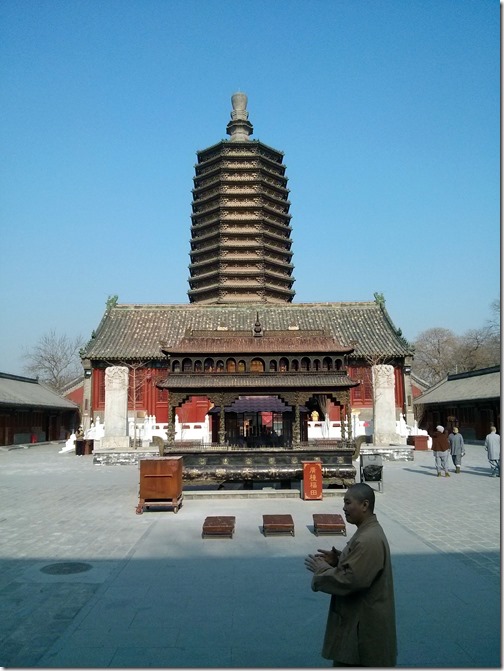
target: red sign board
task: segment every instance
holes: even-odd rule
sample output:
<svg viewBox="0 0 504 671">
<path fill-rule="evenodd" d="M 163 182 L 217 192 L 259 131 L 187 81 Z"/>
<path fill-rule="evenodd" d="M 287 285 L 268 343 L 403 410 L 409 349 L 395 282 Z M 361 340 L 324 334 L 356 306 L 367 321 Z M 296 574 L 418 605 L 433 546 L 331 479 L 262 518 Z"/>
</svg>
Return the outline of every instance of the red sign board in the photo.
<svg viewBox="0 0 504 671">
<path fill-rule="evenodd" d="M 322 466 L 321 462 L 303 462 L 303 500 L 322 500 L 323 496 L 323 489 Z"/>
</svg>

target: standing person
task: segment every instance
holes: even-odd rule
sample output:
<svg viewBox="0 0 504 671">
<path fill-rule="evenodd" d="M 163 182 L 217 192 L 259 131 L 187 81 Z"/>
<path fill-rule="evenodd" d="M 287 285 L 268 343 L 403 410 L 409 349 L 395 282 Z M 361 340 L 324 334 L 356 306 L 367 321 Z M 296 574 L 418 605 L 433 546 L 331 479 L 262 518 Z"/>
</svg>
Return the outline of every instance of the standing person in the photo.
<svg viewBox="0 0 504 671">
<path fill-rule="evenodd" d="M 500 477 L 500 435 L 498 434 L 495 426 L 490 426 L 490 433 L 486 436 L 485 443 L 485 448 L 487 451 L 487 456 L 492 470 L 491 475 L 493 477 Z"/>
<path fill-rule="evenodd" d="M 436 470 L 437 470 L 437 477 L 441 477 L 441 471 L 445 470 L 445 477 L 450 477 L 448 470 L 448 459 L 450 452 L 450 443 L 442 425 L 438 425 L 432 437 L 432 450 L 434 454 Z"/>
<path fill-rule="evenodd" d="M 448 437 L 452 459 L 456 469 L 456 473 L 459 474 L 461 471 L 461 466 L 462 458 L 465 454 L 464 445 L 464 440 L 457 427 L 453 427 L 453 433 Z"/>
<path fill-rule="evenodd" d="M 393 579 L 389 544 L 374 512 L 375 496 L 373 488 L 364 483 L 357 483 L 349 488 L 345 495 L 343 509 L 347 522 L 357 525 L 357 530 L 345 547 L 343 551 L 318 549 L 317 554 L 306 556 L 305 567 L 314 574 L 311 585 L 313 591 L 320 591 L 330 594 L 331 598 L 322 652 L 324 658 L 333 660 L 333 666 L 352 666 L 391 667 L 396 665 L 397 649 Z"/>
</svg>

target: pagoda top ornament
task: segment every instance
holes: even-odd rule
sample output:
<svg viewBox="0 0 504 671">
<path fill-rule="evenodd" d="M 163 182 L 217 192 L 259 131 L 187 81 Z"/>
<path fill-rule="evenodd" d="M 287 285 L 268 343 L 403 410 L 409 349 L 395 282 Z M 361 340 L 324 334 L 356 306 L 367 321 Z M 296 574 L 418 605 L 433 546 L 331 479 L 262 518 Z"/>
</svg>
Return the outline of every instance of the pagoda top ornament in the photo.
<svg viewBox="0 0 504 671">
<path fill-rule="evenodd" d="M 231 120 L 227 125 L 226 131 L 230 138 L 230 142 L 246 142 L 251 141 L 249 137 L 253 132 L 253 126 L 248 120 L 247 104 L 248 100 L 247 95 L 241 92 L 237 92 L 231 96 L 232 105 Z"/>
</svg>

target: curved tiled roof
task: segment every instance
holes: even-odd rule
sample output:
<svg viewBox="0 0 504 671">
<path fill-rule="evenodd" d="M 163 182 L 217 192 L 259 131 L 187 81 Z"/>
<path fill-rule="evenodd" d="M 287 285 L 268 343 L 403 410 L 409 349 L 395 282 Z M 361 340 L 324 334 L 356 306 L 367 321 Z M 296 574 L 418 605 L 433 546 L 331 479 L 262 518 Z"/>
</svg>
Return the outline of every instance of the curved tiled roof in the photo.
<svg viewBox="0 0 504 671">
<path fill-rule="evenodd" d="M 159 388 L 166 388 L 172 390 L 179 389 L 183 390 L 192 389 L 217 389 L 221 390 L 225 388 L 233 389 L 258 388 L 274 390 L 275 389 L 305 389 L 309 388 L 316 389 L 324 388 L 333 389 L 346 389 L 360 384 L 344 374 L 316 372 L 318 373 L 274 374 L 263 373 L 256 375 L 234 373 L 231 375 L 226 373 L 209 375 L 201 374 L 170 374 L 167 379 L 159 384 Z"/>
<path fill-rule="evenodd" d="M 496 399 L 500 398 L 500 388 L 501 382 L 500 367 L 493 367 L 485 369 L 457 374 L 450 375 L 414 399 L 414 405 L 425 405 L 439 403 L 471 401 L 489 399 Z"/>
<path fill-rule="evenodd" d="M 302 336 L 304 331 L 323 331 L 344 347 L 354 347 L 352 358 L 380 355 L 390 357 L 401 357 L 411 354 L 411 348 L 394 326 L 383 306 L 374 302 L 274 304 L 248 304 L 204 305 L 198 304 L 144 305 L 122 304 L 111 307 L 105 314 L 94 336 L 85 347 L 84 357 L 93 360 L 117 360 L 164 359 L 160 347 L 160 341 L 168 349 L 172 348 L 191 331 L 251 331 L 258 317 L 265 332 L 270 331 L 292 332 L 293 336 Z"/>
<path fill-rule="evenodd" d="M 36 379 L 0 373 L 0 406 L 37 409 L 40 408 L 48 408 L 70 410 L 75 410 L 79 407 L 73 402 L 63 398 L 55 392 L 36 380 Z"/>
</svg>

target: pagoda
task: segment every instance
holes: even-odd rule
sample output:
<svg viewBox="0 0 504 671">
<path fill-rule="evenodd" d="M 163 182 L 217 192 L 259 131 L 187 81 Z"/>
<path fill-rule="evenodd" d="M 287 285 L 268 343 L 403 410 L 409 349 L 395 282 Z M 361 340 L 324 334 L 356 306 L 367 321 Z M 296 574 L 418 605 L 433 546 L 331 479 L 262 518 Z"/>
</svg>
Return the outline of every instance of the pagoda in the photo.
<svg viewBox="0 0 504 671">
<path fill-rule="evenodd" d="M 294 296 L 292 270 L 291 232 L 287 183 L 282 153 L 260 142 L 249 139 L 254 129 L 248 119 L 247 96 L 243 93 L 235 93 L 232 97 L 231 119 L 227 126 L 227 133 L 230 138 L 197 153 L 198 161 L 196 165 L 193 190 L 189 289 L 188 294 L 191 303 L 209 304 L 244 303 L 290 303 Z"/>
</svg>

